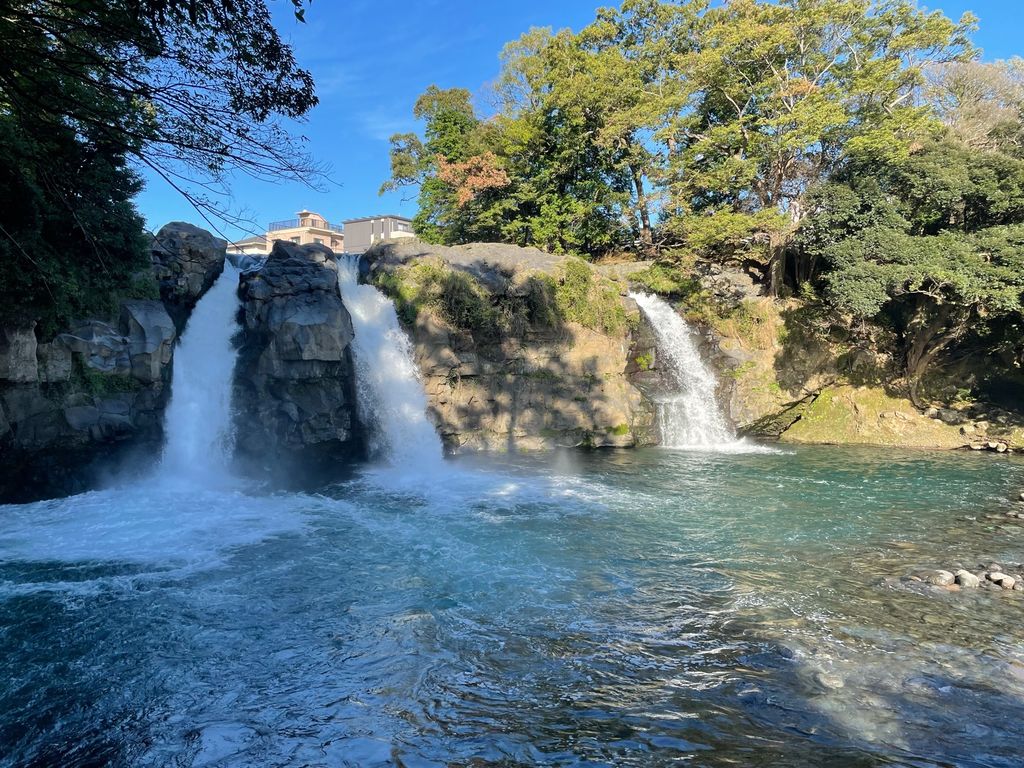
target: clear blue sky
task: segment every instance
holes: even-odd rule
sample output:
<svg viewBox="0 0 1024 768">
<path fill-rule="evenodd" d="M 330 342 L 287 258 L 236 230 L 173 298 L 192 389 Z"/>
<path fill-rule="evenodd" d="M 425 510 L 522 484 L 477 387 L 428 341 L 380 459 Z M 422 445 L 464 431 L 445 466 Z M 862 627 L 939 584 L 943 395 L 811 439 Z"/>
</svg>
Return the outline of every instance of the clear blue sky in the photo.
<svg viewBox="0 0 1024 768">
<path fill-rule="evenodd" d="M 329 165 L 334 183 L 326 193 L 314 192 L 299 184 L 266 184 L 239 177 L 232 183 L 233 208 L 246 210 L 263 228 L 270 220 L 286 219 L 305 206 L 335 221 L 377 213 L 414 214 L 416 204 L 398 192 L 380 197 L 376 191 L 389 174 L 387 138 L 394 132 L 417 130 L 411 111 L 414 100 L 429 85 L 466 87 L 483 98 L 486 84 L 496 78 L 502 46 L 535 25 L 578 29 L 590 21 L 601 0 L 420 0 L 397 3 L 380 0 L 315 0 L 307 11 L 307 24 L 296 24 L 283 0 L 271 0 L 279 28 L 294 45 L 301 63 L 314 73 L 321 103 L 296 130 L 308 138 L 308 146 L 317 159 Z M 988 60 L 1024 54 L 1022 38 L 1024 6 L 1019 0 L 929 0 L 921 4 L 956 18 L 970 10 L 982 20 L 975 40 Z M 150 178 L 137 203 L 151 229 L 177 219 L 203 224 L 191 206 L 160 181 Z M 224 234 L 237 237 L 240 232 L 227 228 Z"/>
</svg>

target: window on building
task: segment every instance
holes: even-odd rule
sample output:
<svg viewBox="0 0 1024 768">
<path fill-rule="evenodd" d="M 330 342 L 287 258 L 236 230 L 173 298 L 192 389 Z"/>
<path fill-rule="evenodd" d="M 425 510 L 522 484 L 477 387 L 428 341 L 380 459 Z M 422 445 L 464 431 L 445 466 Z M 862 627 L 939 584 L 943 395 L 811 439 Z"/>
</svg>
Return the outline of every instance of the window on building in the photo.
<svg viewBox="0 0 1024 768">
<path fill-rule="evenodd" d="M 297 237 L 291 237 L 290 240 L 292 243 L 296 243 L 296 244 L 300 243 L 300 237 L 296 236 Z"/>
<path fill-rule="evenodd" d="M 314 243 L 322 245 L 324 241 L 323 240 L 322 238 L 314 238 Z"/>
</svg>

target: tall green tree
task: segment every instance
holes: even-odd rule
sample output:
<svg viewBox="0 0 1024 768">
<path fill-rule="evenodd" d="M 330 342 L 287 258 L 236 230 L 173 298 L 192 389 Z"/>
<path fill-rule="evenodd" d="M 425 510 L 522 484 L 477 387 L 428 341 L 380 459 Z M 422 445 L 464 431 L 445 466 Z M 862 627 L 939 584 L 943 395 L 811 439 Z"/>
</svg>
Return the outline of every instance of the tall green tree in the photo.
<svg viewBox="0 0 1024 768">
<path fill-rule="evenodd" d="M 908 0 L 783 0 L 774 4 L 755 0 L 734 0 L 721 6 L 697 1 L 699 13 L 682 16 L 678 35 L 696 40 L 696 45 L 679 56 L 674 76 L 687 82 L 686 104 L 673 123 L 676 151 L 670 156 L 668 214 L 683 240 L 699 246 L 730 245 L 715 236 L 720 231 L 734 244 L 757 247 L 763 257 L 770 289 L 778 294 L 786 277 L 789 240 L 807 213 L 806 193 L 817 182 L 827 177 L 851 155 L 882 161 L 907 156 L 911 144 L 930 127 L 931 111 L 915 101 L 926 65 L 968 58 L 973 52 L 968 35 L 975 21 L 969 14 L 957 24 L 939 13 L 927 13 Z M 789 265 L 796 281 L 807 278 L 804 264 Z"/>
<path fill-rule="evenodd" d="M 901 340 L 905 376 L 910 396 L 920 405 L 919 386 L 923 377 L 944 352 L 972 338 L 980 348 L 992 348 L 999 329 L 1008 324 L 1020 326 L 1024 301 L 1024 162 L 996 153 L 980 153 L 969 145 L 948 140 L 923 146 L 907 158 L 884 163 L 852 163 L 837 178 L 809 194 L 814 210 L 797 236 L 808 253 L 826 264 L 824 282 L 826 297 L 832 305 L 859 322 L 880 322 L 892 328 Z"/>
</svg>

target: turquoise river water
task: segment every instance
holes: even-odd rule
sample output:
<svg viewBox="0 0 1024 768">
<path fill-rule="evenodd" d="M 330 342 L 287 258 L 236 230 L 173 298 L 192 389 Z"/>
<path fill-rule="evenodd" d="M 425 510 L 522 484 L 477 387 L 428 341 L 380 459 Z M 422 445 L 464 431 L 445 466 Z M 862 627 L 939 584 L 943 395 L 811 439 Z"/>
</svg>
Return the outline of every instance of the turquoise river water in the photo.
<svg viewBox="0 0 1024 768">
<path fill-rule="evenodd" d="M 1024 766 L 1024 593 L 906 590 L 882 582 L 917 567 L 1024 559 L 1024 529 L 987 520 L 1024 487 L 1024 463 L 1003 457 L 812 447 L 765 453 L 716 454 L 650 450 L 464 458 L 427 477 L 382 469 L 312 494 L 277 493 L 242 487 L 202 490 L 146 482 L 62 500 L 0 509 L 0 765 L 7 766 L 773 766 Z"/>
</svg>

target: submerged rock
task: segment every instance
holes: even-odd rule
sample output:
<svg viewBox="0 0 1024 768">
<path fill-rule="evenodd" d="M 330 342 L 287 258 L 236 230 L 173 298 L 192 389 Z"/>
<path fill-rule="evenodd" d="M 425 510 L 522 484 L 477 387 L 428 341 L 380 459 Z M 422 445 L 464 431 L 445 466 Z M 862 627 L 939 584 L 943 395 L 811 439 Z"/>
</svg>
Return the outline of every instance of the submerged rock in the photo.
<svg viewBox="0 0 1024 768">
<path fill-rule="evenodd" d="M 317 245 L 299 246 L 279 240 L 261 270 L 241 275 L 241 346 L 235 372 L 236 452 L 249 471 L 261 471 L 300 481 L 362 455 L 364 442 L 356 411 L 355 378 L 351 347 L 353 332 L 351 319 L 337 288 L 337 265 L 330 249 Z"/>
<path fill-rule="evenodd" d="M 954 574 L 945 570 L 936 570 L 929 575 L 926 580 L 930 584 L 940 586 L 948 586 L 954 584 L 955 578 Z"/>
</svg>

